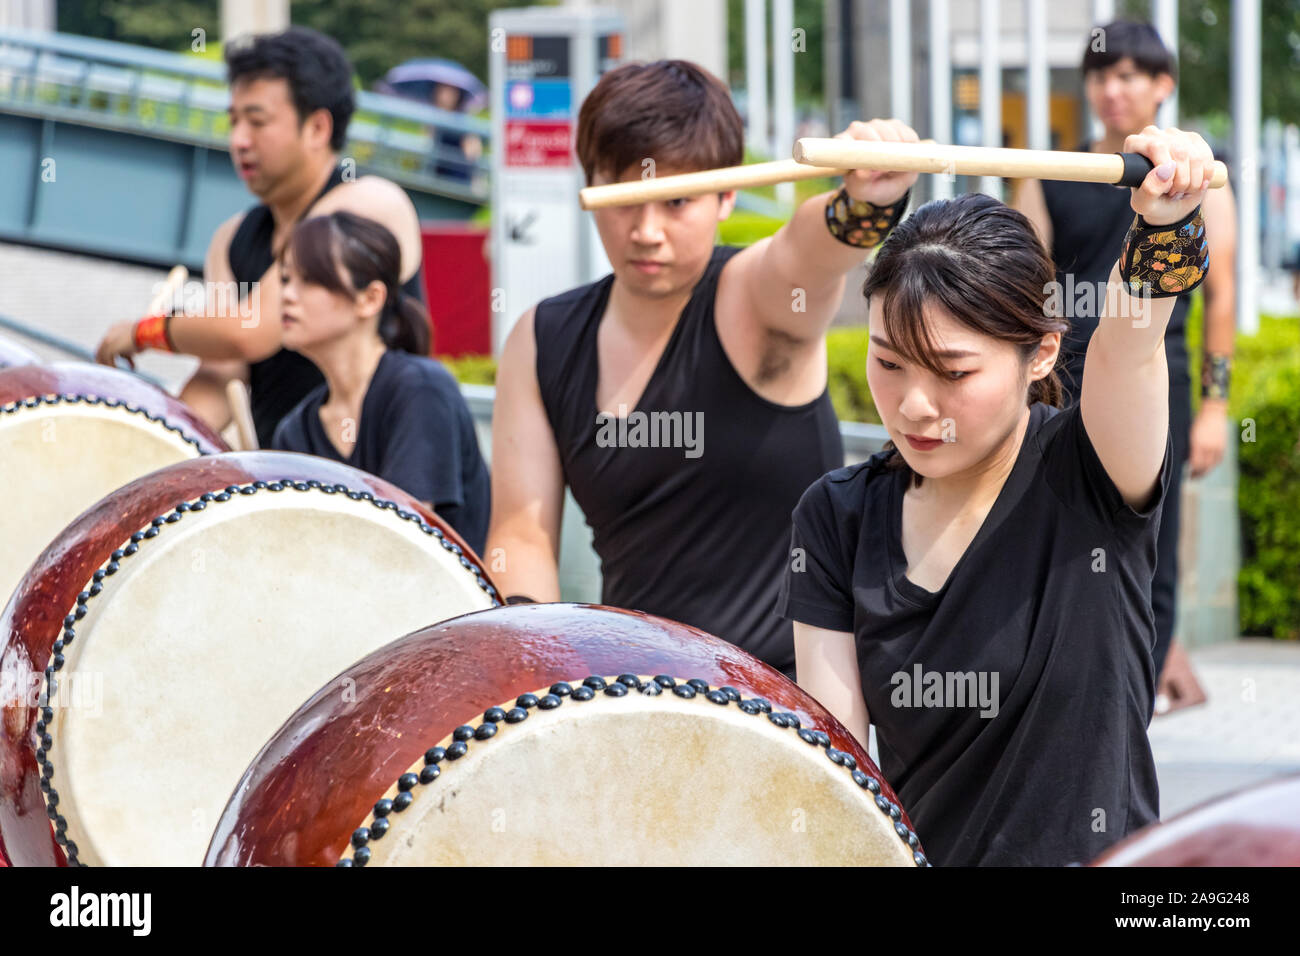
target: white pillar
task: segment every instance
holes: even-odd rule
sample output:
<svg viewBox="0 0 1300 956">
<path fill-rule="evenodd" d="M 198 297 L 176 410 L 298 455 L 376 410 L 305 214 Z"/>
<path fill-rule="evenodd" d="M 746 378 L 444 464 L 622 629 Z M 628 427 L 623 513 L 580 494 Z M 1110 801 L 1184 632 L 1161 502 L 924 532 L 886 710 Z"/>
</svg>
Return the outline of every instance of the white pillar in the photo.
<svg viewBox="0 0 1300 956">
<path fill-rule="evenodd" d="M 951 72 L 949 10 L 948 0 L 929 0 L 929 39 L 930 111 L 931 121 L 930 138 L 941 144 L 950 144 L 952 140 L 952 79 Z M 931 176 L 931 198 L 950 198 L 954 193 L 955 177 L 952 173 Z"/>
<path fill-rule="evenodd" d="M 1027 71 L 1026 82 L 1027 137 L 1029 149 L 1050 150 L 1050 77 L 1047 56 L 1047 24 L 1045 0 L 1025 0 L 1027 57 Z"/>
<path fill-rule="evenodd" d="M 1002 147 L 1001 120 L 1001 74 L 999 49 L 1000 31 L 998 0 L 980 0 L 980 64 L 979 77 L 981 134 L 981 145 L 988 147 Z M 979 190 L 1001 200 L 1001 182 L 998 177 L 983 176 Z"/>
<path fill-rule="evenodd" d="M 1092 16 L 1094 28 L 1105 26 L 1115 20 L 1115 0 L 1092 0 Z M 1084 106 L 1087 113 L 1091 140 L 1096 141 L 1105 136 L 1105 127 L 1097 116 L 1092 112 L 1091 105 L 1084 97 Z M 1094 37 L 1090 33 L 1090 43 Z"/>
<path fill-rule="evenodd" d="M 1236 295 L 1237 325 L 1244 334 L 1255 334 L 1259 326 L 1257 285 L 1259 278 L 1259 197 L 1258 152 L 1260 117 L 1260 9 L 1258 0 L 1236 0 L 1232 6 L 1231 94 L 1233 126 L 1233 148 L 1237 165 L 1237 188 L 1236 203 L 1238 215 Z"/>
<path fill-rule="evenodd" d="M 1164 43 L 1177 62 L 1178 59 L 1178 0 L 1152 0 L 1152 19 Z M 1159 109 L 1157 117 L 1157 126 L 1164 128 L 1178 125 L 1178 96 L 1177 87 Z M 1240 0 L 1234 0 L 1234 8 Z"/>
<path fill-rule="evenodd" d="M 765 156 L 770 155 L 771 141 L 769 135 L 767 84 L 766 0 L 745 0 L 744 12 L 746 88 L 748 121 L 747 140 L 751 150 Z"/>
<path fill-rule="evenodd" d="M 891 116 L 912 126 L 912 62 L 910 8 L 910 0 L 889 0 L 889 55 Z"/>
<path fill-rule="evenodd" d="M 793 0 L 773 0 L 773 122 L 774 132 L 773 155 L 782 159 L 789 158 L 792 152 L 795 135 L 794 71 L 794 54 L 792 42 L 792 33 L 794 29 Z M 792 204 L 795 196 L 794 183 L 782 183 L 777 186 L 776 194 L 781 203 Z"/>
<path fill-rule="evenodd" d="M 221 0 L 220 12 L 222 40 L 227 42 L 238 36 L 279 32 L 290 26 L 290 0 Z"/>
</svg>

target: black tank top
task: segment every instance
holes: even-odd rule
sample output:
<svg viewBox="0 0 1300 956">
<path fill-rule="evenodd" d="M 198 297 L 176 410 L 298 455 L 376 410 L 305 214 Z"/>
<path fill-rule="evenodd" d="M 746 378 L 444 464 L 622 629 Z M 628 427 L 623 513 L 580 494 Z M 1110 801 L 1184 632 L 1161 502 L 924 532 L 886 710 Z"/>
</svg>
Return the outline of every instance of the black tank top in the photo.
<svg viewBox="0 0 1300 956">
<path fill-rule="evenodd" d="M 1053 231 L 1052 252 L 1064 315 L 1072 325 L 1062 344 L 1062 381 L 1069 396 L 1067 406 L 1078 400 L 1087 343 L 1098 325 L 1107 279 L 1121 252 L 1122 242 L 1134 218 L 1129 189 L 1107 184 L 1042 180 L 1041 184 Z M 1171 389 L 1186 391 L 1190 382 L 1185 338 L 1187 314 L 1192 293 L 1178 295 L 1165 337 Z M 1088 151 L 1090 143 L 1084 142 L 1077 151 Z"/>
<path fill-rule="evenodd" d="M 305 396 L 325 380 L 313 362 L 295 352 L 282 348 L 278 352 L 261 361 L 250 363 L 250 407 L 260 448 L 269 448 L 277 425 Z M 275 224 L 270 210 L 265 204 L 251 208 L 244 217 L 231 240 L 228 252 L 229 263 L 236 281 L 242 284 L 261 280 L 273 263 L 272 238 Z M 422 264 L 413 276 L 402 285 L 403 292 L 424 302 Z M 342 167 L 337 167 L 308 209 L 329 191 L 344 181 Z"/>
<path fill-rule="evenodd" d="M 662 615 L 722 637 L 781 670 L 794 671 L 793 626 L 775 615 L 775 605 L 788 558 L 791 514 L 805 489 L 827 471 L 843 466 L 843 447 L 828 391 L 804 406 L 782 406 L 756 395 L 732 366 L 717 335 L 713 314 L 718 275 L 737 248 L 717 247 L 683 311 L 636 408 L 619 419 L 598 417 L 596 398 L 598 375 L 597 331 L 614 281 L 613 275 L 538 303 L 535 313 L 536 369 L 541 395 L 559 451 L 566 480 L 594 532 L 594 546 L 603 567 L 603 603 Z"/>
</svg>

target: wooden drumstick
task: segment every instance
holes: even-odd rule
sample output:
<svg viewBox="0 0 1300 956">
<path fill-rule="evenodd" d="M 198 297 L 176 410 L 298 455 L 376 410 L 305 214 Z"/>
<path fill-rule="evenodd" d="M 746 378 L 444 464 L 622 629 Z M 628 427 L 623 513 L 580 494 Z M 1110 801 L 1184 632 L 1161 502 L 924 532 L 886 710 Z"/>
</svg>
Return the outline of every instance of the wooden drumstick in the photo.
<svg viewBox="0 0 1300 956">
<path fill-rule="evenodd" d="M 930 140 L 908 143 L 839 139 L 803 138 L 795 144 L 794 159 L 729 167 L 677 175 L 583 188 L 580 192 L 580 206 L 586 210 L 688 197 L 815 178 L 841 176 L 851 169 L 868 169 L 1109 183 L 1124 186 L 1139 186 L 1153 165 L 1149 159 L 1136 153 L 1116 154 L 976 147 L 948 146 Z M 1216 160 L 1210 186 L 1215 189 L 1227 184 L 1227 167 Z"/>
<path fill-rule="evenodd" d="M 255 425 L 251 412 L 251 407 L 248 389 L 242 379 L 234 378 L 227 382 L 226 395 L 241 446 L 240 450 L 250 451 L 259 449 Z"/>
<path fill-rule="evenodd" d="M 581 208 L 586 210 L 696 196 L 808 179 L 823 178 L 840 174 L 834 170 L 805 165 L 791 159 L 713 169 L 677 175 L 582 188 L 579 194 Z"/>
<path fill-rule="evenodd" d="M 579 195 L 581 208 L 588 210 L 612 206 L 627 205 L 773 185 L 779 183 L 844 175 L 845 169 L 815 168 L 792 159 L 720 168 L 658 178 L 652 178 L 583 188 Z M 935 140 L 927 139 L 923 143 L 933 144 Z"/>
<path fill-rule="evenodd" d="M 176 292 L 182 287 L 189 277 L 188 269 L 183 265 L 178 264 L 171 269 L 160 290 L 151 300 L 147 315 L 155 315 L 165 312 L 169 314 L 173 311 L 169 306 L 173 299 Z"/>
<path fill-rule="evenodd" d="M 1155 165 L 1143 155 L 1135 153 L 1098 153 L 999 148 L 821 138 L 802 138 L 796 142 L 793 155 L 797 162 L 838 171 L 845 168 L 886 170 L 1104 183 L 1130 187 L 1138 187 Z M 1227 166 L 1216 160 L 1210 182 L 1211 188 L 1220 188 L 1228 182 Z"/>
</svg>

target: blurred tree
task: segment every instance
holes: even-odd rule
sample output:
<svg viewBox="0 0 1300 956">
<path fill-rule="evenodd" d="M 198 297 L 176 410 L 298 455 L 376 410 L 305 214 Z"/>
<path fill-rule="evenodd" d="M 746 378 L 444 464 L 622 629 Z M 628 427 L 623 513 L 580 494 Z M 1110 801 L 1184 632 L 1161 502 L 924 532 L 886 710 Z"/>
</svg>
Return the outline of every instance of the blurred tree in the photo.
<svg viewBox="0 0 1300 956">
<path fill-rule="evenodd" d="M 1230 113 L 1232 41 L 1230 0 L 1180 0 L 1179 9 L 1179 112 L 1193 118 Z M 1261 5 L 1261 118 L 1275 117 L 1293 123 L 1300 115 L 1300 0 L 1265 0 Z M 1128 18 L 1149 20 L 1151 6 L 1148 0 L 1125 0 L 1117 7 Z"/>
<path fill-rule="evenodd" d="M 219 17 L 220 0 L 103 0 L 96 2 L 57 2 L 57 27 L 58 31 L 181 52 L 191 50 L 192 30 L 202 27 L 209 43 L 220 40 Z"/>
<path fill-rule="evenodd" d="M 501 8 L 544 4 L 543 0 L 409 0 L 396 4 L 389 0 L 292 0 L 291 12 L 293 23 L 312 27 L 337 38 L 342 42 L 364 86 L 369 87 L 392 67 L 408 59 L 419 57 L 442 57 L 459 62 L 486 83 L 488 63 L 488 20 L 490 11 Z"/>
<path fill-rule="evenodd" d="M 444 57 L 463 64 L 485 82 L 487 78 L 489 13 L 498 8 L 548 4 L 555 0 L 406 0 L 398 5 L 388 0 L 291 0 L 291 22 L 320 30 L 342 42 L 364 87 L 368 87 L 395 65 L 414 57 Z M 220 40 L 220 0 L 102 0 L 98 2 L 68 2 L 59 2 L 57 24 L 59 31 L 188 53 L 194 28 L 205 28 L 209 45 Z"/>
<path fill-rule="evenodd" d="M 802 50 L 796 48 L 795 61 L 795 101 L 800 107 L 820 105 L 824 100 L 823 87 L 823 70 L 824 0 L 794 0 L 794 29 L 805 31 L 801 37 Z M 728 32 L 728 68 L 729 76 L 725 78 L 733 90 L 745 89 L 745 0 L 727 0 Z M 773 38 L 771 32 L 771 1 L 767 2 L 768 69 L 770 77 Z M 791 37 L 784 42 L 796 42 Z"/>
</svg>

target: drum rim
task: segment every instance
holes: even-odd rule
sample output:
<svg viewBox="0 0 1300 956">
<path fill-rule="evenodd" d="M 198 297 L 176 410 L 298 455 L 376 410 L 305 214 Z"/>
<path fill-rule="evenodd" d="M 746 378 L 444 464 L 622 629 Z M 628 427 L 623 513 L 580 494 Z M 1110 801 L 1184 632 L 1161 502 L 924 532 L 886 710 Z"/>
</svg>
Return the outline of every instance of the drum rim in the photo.
<svg viewBox="0 0 1300 956">
<path fill-rule="evenodd" d="M 91 407 L 101 406 L 113 410 L 119 409 L 131 414 L 141 416 L 175 434 L 192 447 L 200 456 L 211 454 L 198 439 L 184 428 L 169 421 L 165 415 L 155 415 L 147 409 L 122 400 L 90 394 L 71 393 L 47 393 L 13 401 L 0 407 L 0 415 L 13 415 L 25 410 L 34 410 L 44 406 L 52 407 L 84 404 Z"/>
<path fill-rule="evenodd" d="M 439 541 L 443 548 L 458 558 L 460 567 L 475 576 L 475 582 L 491 601 L 490 607 L 502 606 L 496 589 L 479 563 L 471 559 L 472 554 L 445 534 L 442 528 L 428 523 L 420 513 L 403 509 L 397 502 L 366 490 L 354 489 L 340 482 L 329 483 L 315 479 L 270 480 L 258 479 L 242 485 L 233 484 L 220 491 L 203 493 L 151 519 L 149 523 L 129 535 L 119 548 L 114 549 L 105 563 L 93 572 L 86 587 L 76 596 L 74 607 L 63 619 L 62 634 L 52 643 L 51 656 L 43 673 L 39 702 L 40 714 L 35 726 L 40 746 L 35 749 L 44 804 L 54 832 L 54 841 L 63 847 L 69 866 L 87 866 L 78 857 L 76 842 L 67 838 L 68 820 L 58 811 L 59 795 L 53 783 L 54 765 L 48 758 L 55 742 L 48 729 L 55 715 L 50 703 L 51 682 L 66 662 L 62 651 L 76 639 L 76 624 L 87 615 L 87 603 L 105 591 L 105 581 L 119 570 L 121 561 L 135 554 L 146 540 L 157 537 L 165 525 L 177 523 L 188 513 L 204 511 L 212 503 L 224 503 L 238 496 L 247 496 L 263 491 L 274 493 L 292 490 L 302 492 L 316 491 L 329 495 L 341 495 L 355 502 L 367 502 L 381 510 L 392 511 L 399 520 L 412 522 L 426 535 Z"/>
<path fill-rule="evenodd" d="M 349 845 L 352 856 L 343 855 L 335 865 L 339 867 L 364 867 L 372 855 L 368 845 L 384 836 L 391 827 L 390 818 L 404 811 L 414 802 L 416 788 L 429 786 L 442 778 L 442 765 L 466 756 L 471 743 L 482 744 L 496 737 L 502 728 L 525 722 L 531 710 L 557 710 L 568 699 L 580 702 L 593 700 L 596 696 L 623 697 L 634 691 L 651 698 L 669 691 L 680 698 L 693 699 L 700 696 L 719 706 L 735 705 L 748 716 L 766 715 L 769 722 L 781 729 L 794 730 L 803 743 L 821 748 L 831 763 L 849 773 L 853 782 L 873 797 L 873 802 L 889 821 L 894 832 L 912 853 L 913 864 L 919 868 L 932 866 L 922 851 L 918 835 L 902 821 L 902 807 L 884 796 L 875 777 L 859 768 L 851 754 L 834 748 L 827 732 L 803 727 L 794 713 L 773 710 L 769 701 L 761 697 L 744 698 L 736 688 L 726 685 L 713 688 L 701 678 L 684 679 L 662 674 L 652 676 L 624 673 L 614 676 L 589 675 L 580 681 L 561 681 L 518 696 L 508 710 L 509 700 L 489 708 L 471 723 L 462 724 L 428 750 L 393 783 L 351 835 Z"/>
</svg>

